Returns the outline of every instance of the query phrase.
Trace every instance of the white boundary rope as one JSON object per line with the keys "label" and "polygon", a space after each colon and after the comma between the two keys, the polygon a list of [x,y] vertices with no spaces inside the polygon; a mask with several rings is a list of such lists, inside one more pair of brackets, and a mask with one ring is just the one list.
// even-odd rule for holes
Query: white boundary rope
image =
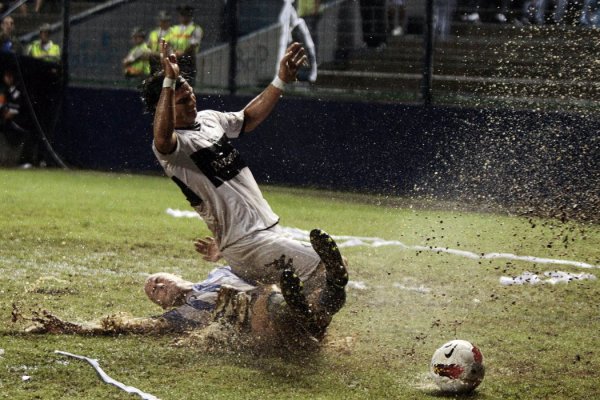
{"label": "white boundary rope", "polygon": [[66,352],[55,350],[55,353],[85,361],[89,363],[94,368],[96,372],[103,381],[109,384],[111,384],[131,394],[136,394],[140,396],[143,400],[160,400],[160,399],[150,394],[143,392],[138,389],[134,387],[128,386],[120,382],[115,380],[106,374],[99,365],[98,360]]}

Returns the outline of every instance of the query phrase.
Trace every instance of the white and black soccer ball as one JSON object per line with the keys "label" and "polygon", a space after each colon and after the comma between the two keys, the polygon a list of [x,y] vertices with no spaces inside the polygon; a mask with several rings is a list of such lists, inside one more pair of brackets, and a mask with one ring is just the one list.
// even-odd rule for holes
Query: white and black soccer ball
{"label": "white and black soccer ball", "polygon": [[446,343],[436,350],[433,355],[430,366],[430,373],[433,379],[440,389],[445,392],[458,393],[463,393],[472,391],[482,382],[485,372],[485,368],[483,362],[483,356],[480,350],[470,342],[465,340],[453,340]]}

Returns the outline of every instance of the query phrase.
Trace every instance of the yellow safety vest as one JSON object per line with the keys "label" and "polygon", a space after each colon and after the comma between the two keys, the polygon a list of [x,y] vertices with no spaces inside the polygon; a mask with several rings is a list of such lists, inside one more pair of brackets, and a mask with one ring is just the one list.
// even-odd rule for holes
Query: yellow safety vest
{"label": "yellow safety vest", "polygon": [[315,9],[315,0],[298,0],[297,3],[297,13],[300,17],[313,15],[316,14]]}
{"label": "yellow safety vest", "polygon": [[[125,68],[125,72],[126,76],[145,76],[150,74],[150,64],[149,60],[145,59],[139,59]],[[146,43],[141,43],[130,50],[129,54],[133,54],[137,52],[142,52],[147,53],[150,51]]]}
{"label": "yellow safety vest", "polygon": [[155,52],[159,52],[160,50],[160,43],[161,39],[165,39],[168,43],[169,41],[169,30],[166,31],[163,36],[160,36],[160,32],[163,31],[159,28],[152,31],[149,36],[148,45],[151,51]]}
{"label": "yellow safety vest", "polygon": [[54,43],[50,41],[43,47],[40,40],[36,40],[28,47],[27,54],[35,58],[44,60],[45,61],[57,62],[60,58],[60,49],[59,45]]}
{"label": "yellow safety vest", "polygon": [[172,26],[169,31],[167,35],[167,40],[170,45],[174,51],[185,51],[189,47],[192,36],[197,27],[202,33],[202,28],[194,23],[192,23],[184,27],[181,25]]}

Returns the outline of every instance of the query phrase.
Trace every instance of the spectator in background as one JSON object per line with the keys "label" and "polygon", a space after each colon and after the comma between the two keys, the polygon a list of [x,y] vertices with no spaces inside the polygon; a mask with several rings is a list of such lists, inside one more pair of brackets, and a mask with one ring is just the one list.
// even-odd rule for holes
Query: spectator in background
{"label": "spectator in background", "polygon": [[516,17],[514,19],[515,25],[529,25],[535,23],[535,2],[538,0],[520,0],[513,3],[515,10]]}
{"label": "spectator in background", "polygon": [[19,163],[21,168],[27,169],[39,164],[39,144],[36,138],[31,131],[27,128],[23,119],[22,106],[22,95],[21,90],[17,87],[17,83],[13,71],[9,69],[5,69],[0,84],[0,128],[5,137],[7,142],[12,146],[20,149]]}
{"label": "spectator in background", "polygon": [[317,28],[320,17],[320,0],[297,0],[297,12],[298,16],[304,20],[310,32],[316,47],[317,32]]}
{"label": "spectator in background", "polygon": [[150,50],[145,42],[146,34],[141,28],[137,27],[133,29],[132,36],[132,41],[134,46],[129,52],[122,62],[125,76],[128,78],[140,78],[142,79],[150,75]]}
{"label": "spectator in background", "polygon": [[406,9],[405,0],[388,0],[387,10],[388,20],[388,31],[391,31],[392,36],[401,36],[404,32],[404,24],[406,17]]}
{"label": "spectator in background", "polygon": [[598,0],[584,0],[581,13],[580,19],[579,21],[581,25],[591,27],[600,27],[600,4]]}
{"label": "spectator in background", "polygon": [[552,14],[553,20],[556,24],[560,24],[563,20],[566,13],[567,5],[569,0],[535,0],[535,23],[538,25],[544,25],[546,22],[546,15],[550,4],[554,10]]}
{"label": "spectator in background", "polygon": [[49,39],[50,31],[50,24],[43,24],[39,30],[39,39],[32,42],[27,48],[26,55],[49,62],[53,62],[58,63],[60,60],[60,46]]}
{"label": "spectator in background", "polygon": [[10,52],[18,55],[22,54],[22,46],[20,42],[14,33],[15,29],[14,19],[10,16],[5,16],[0,23],[0,52]]}
{"label": "spectator in background", "polygon": [[[50,11],[57,12],[61,10],[62,1],[54,0],[36,0],[35,2],[34,11],[37,15],[43,11]],[[48,6],[45,5],[47,4]]]}
{"label": "spectator in background", "polygon": [[179,24],[175,25],[170,28],[166,39],[170,47],[176,56],[182,76],[186,79],[192,88],[194,87],[196,75],[196,54],[198,53],[203,35],[203,29],[198,25],[193,22],[193,14],[194,8],[190,6],[181,6],[176,8],[179,14]]}
{"label": "spectator in background", "polygon": [[151,52],[149,62],[150,60],[151,73],[161,70],[161,64],[159,55],[160,51],[161,40],[164,39],[168,41],[168,33],[171,26],[171,15],[163,10],[158,13],[157,19],[158,21],[158,27],[151,31],[149,35],[147,44]]}
{"label": "spectator in background", "polygon": [[[11,7],[11,3],[15,3],[15,1],[6,0],[2,0],[1,2],[0,0],[0,15],[1,15],[5,12]],[[26,16],[28,13],[27,5],[25,4],[24,4],[18,7],[18,8],[21,14],[21,15]]]}
{"label": "spectator in background", "polygon": [[399,36],[403,34],[405,30],[404,26],[406,14],[405,9],[405,0],[389,0],[387,8],[388,22],[388,30],[391,31],[392,36]]}
{"label": "spectator in background", "polygon": [[487,1],[477,0],[466,0],[466,9],[461,18],[464,22],[478,23],[481,21],[480,12],[482,8],[482,3],[484,3],[484,7],[494,11],[493,20],[498,23],[507,23],[507,18],[508,8],[511,0],[491,0]]}
{"label": "spectator in background", "polygon": [[443,40],[447,39],[451,33],[451,29],[452,17],[455,11],[456,5],[456,0],[434,0],[434,14],[433,18],[434,28],[435,35],[439,38]]}
{"label": "spectator in background", "polygon": [[379,49],[385,48],[387,44],[386,25],[386,0],[360,0],[360,8],[362,23],[363,39],[367,47]]}
{"label": "spectator in background", "polygon": [[[309,32],[314,45],[314,52],[308,50],[308,63],[300,68],[298,75],[298,81],[309,81],[314,82],[314,78],[311,79],[312,66],[318,63],[317,57],[318,35],[318,23],[321,15],[320,12],[320,0],[297,0],[296,6],[296,10],[298,17],[303,19]],[[301,42],[304,40],[302,34],[298,35],[297,27],[294,28],[293,35],[293,40]],[[310,47],[305,42],[305,46]]]}
{"label": "spectator in background", "polygon": [[19,113],[20,109],[20,91],[16,88],[14,76],[13,72],[7,68],[3,73],[2,81],[0,83],[0,115],[2,123],[3,133]]}

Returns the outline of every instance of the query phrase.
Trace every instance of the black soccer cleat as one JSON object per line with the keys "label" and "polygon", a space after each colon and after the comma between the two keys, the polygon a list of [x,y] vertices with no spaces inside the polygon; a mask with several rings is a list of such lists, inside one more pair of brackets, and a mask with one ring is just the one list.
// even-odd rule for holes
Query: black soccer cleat
{"label": "black soccer cleat", "polygon": [[293,266],[284,269],[281,276],[280,287],[282,291],[283,297],[289,308],[297,318],[297,323],[310,335],[318,341],[324,337],[325,333],[326,325],[319,324],[318,318],[307,301],[303,289],[303,284],[295,272]]}
{"label": "black soccer cleat", "polygon": [[348,282],[348,274],[337,245],[333,238],[321,229],[313,229],[310,233],[310,240],[313,248],[319,256],[325,265],[327,284],[340,288],[344,288]]}
{"label": "black soccer cleat", "polygon": [[290,309],[301,316],[309,318],[312,314],[310,308],[303,291],[303,284],[298,276],[295,272],[293,267],[287,267],[282,272],[280,286],[283,296]]}

